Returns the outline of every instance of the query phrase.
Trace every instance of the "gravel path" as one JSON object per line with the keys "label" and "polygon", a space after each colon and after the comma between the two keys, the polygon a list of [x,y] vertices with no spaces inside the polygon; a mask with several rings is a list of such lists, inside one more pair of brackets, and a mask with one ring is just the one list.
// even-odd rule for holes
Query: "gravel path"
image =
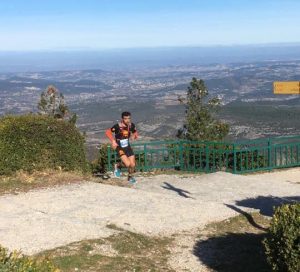
{"label": "gravel path", "polygon": [[137,232],[154,235],[160,234],[165,235],[202,227],[209,222],[222,220],[238,213],[238,209],[248,210],[263,209],[271,200],[286,199],[299,199],[300,193],[300,168],[273,173],[247,176],[243,176],[220,172],[211,174],[194,176],[190,175],[163,175],[148,177],[139,177],[139,183],[133,188],[119,187],[88,182],[29,192],[16,195],[6,195],[0,197],[0,244],[11,249],[20,249],[27,254],[33,254],[45,249],[49,249],[80,240],[107,237],[114,232],[105,225],[113,223],[120,227]]}

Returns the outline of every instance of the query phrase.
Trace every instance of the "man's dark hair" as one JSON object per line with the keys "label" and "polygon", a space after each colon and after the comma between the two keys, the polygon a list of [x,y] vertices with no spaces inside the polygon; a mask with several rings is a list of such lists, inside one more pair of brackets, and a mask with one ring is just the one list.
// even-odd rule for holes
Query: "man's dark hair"
{"label": "man's dark hair", "polygon": [[127,116],[131,116],[131,113],[129,112],[122,112],[122,117],[123,119],[126,115],[127,118]]}

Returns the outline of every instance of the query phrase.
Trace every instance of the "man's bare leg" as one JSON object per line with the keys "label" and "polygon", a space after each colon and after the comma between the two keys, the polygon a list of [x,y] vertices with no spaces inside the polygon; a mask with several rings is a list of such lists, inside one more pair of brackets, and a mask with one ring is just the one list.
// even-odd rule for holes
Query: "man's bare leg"
{"label": "man's bare leg", "polygon": [[130,162],[129,158],[125,155],[123,155],[122,157],[121,155],[121,160],[123,164],[126,168],[129,168],[131,163]]}
{"label": "man's bare leg", "polygon": [[135,156],[133,155],[129,157],[128,158],[130,162],[130,165],[128,169],[128,181],[132,176],[133,178],[133,175],[135,171]]}
{"label": "man's bare leg", "polygon": [[121,156],[121,160],[124,165],[128,170],[128,181],[129,181],[133,179],[134,183],[136,181],[133,178],[133,174],[135,171],[135,157],[134,155],[129,157],[126,156],[126,155],[122,155],[124,156]]}

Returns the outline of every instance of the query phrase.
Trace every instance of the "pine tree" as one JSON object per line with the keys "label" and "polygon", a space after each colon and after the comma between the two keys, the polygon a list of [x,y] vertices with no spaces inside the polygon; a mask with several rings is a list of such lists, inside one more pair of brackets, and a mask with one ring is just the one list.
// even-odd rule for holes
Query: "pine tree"
{"label": "pine tree", "polygon": [[65,103],[64,99],[64,95],[58,91],[58,90],[55,86],[51,85],[49,85],[46,89],[41,95],[40,102],[39,100],[38,106],[39,114],[43,115],[47,115],[58,119],[68,119],[71,123],[75,124],[77,119],[77,114],[73,114],[70,118],[70,112],[68,107]]}
{"label": "pine tree", "polygon": [[185,122],[182,129],[178,130],[177,137],[182,139],[193,140],[222,140],[228,135],[229,131],[229,125],[220,121],[216,117],[216,113],[220,106],[221,100],[217,97],[209,98],[208,91],[203,80],[202,79],[198,80],[195,78],[193,78],[188,87],[186,99],[179,97],[180,102],[185,105]]}

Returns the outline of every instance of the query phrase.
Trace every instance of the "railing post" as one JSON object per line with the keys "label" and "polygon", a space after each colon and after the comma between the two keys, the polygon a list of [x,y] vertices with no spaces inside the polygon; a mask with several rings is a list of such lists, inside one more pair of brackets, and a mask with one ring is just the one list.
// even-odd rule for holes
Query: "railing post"
{"label": "railing post", "polygon": [[206,159],[205,172],[208,173],[209,171],[209,146],[207,142],[205,142],[205,149]]}
{"label": "railing post", "polygon": [[180,166],[180,170],[182,171],[184,167],[183,154],[183,145],[181,139],[179,142],[179,154]]}
{"label": "railing post", "polygon": [[271,144],[271,140],[272,139],[268,138],[268,167],[270,171],[272,169],[272,165],[271,150],[271,146],[272,148]]}
{"label": "railing post", "polygon": [[146,152],[147,152],[146,148],[146,144],[144,144],[144,168],[143,166],[144,171],[147,171],[147,156]]}
{"label": "railing post", "polygon": [[299,163],[299,144],[297,144],[296,148],[297,146],[296,151],[297,153],[296,154],[297,166]]}
{"label": "railing post", "polygon": [[236,147],[234,143],[233,146],[233,173],[236,174],[237,162],[236,151]]}
{"label": "railing post", "polygon": [[108,171],[111,171],[112,167],[111,169],[111,147],[109,144],[107,147],[107,152],[108,166]]}

